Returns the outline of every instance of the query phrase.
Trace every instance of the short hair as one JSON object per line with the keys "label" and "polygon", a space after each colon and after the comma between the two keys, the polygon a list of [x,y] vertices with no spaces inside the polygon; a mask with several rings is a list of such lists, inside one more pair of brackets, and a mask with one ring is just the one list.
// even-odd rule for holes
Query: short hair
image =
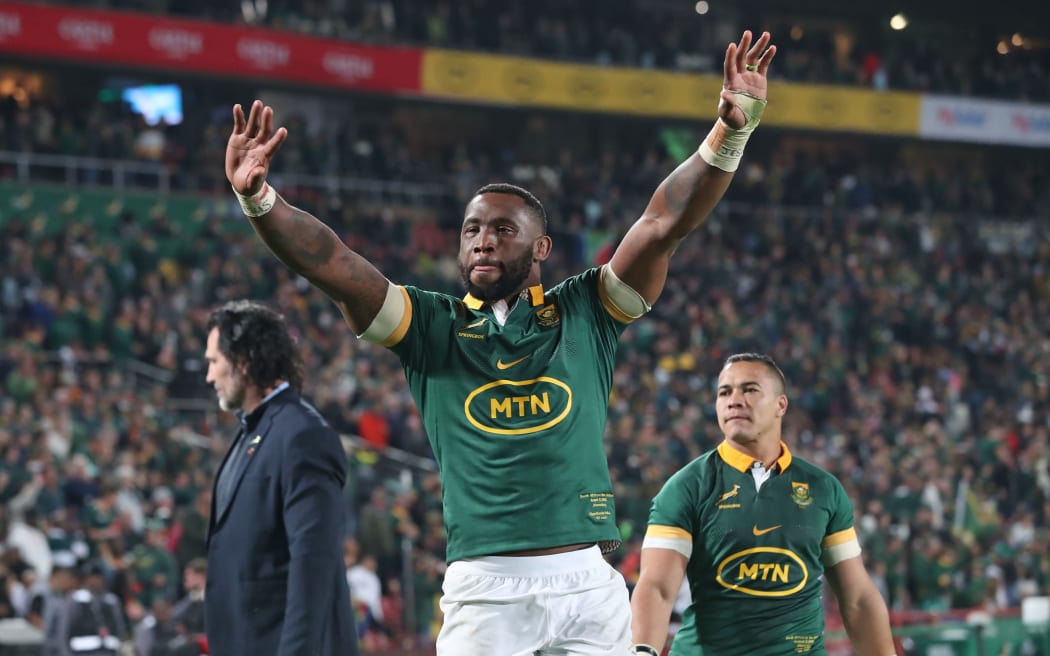
{"label": "short hair", "polygon": [[247,377],[251,383],[260,389],[266,389],[280,380],[288,381],[293,388],[300,389],[303,373],[301,358],[283,315],[260,303],[246,300],[234,300],[226,303],[212,312],[207,323],[207,330],[218,329],[219,340],[218,345],[219,351],[236,367],[244,365]]}
{"label": "short hair", "polygon": [[491,183],[483,186],[476,190],[473,197],[490,193],[510,194],[521,198],[532,211],[536,218],[539,219],[544,235],[547,231],[547,214],[541,202],[529,191],[521,187],[507,183]]}
{"label": "short hair", "polygon": [[787,389],[787,385],[786,378],[783,372],[770,355],[761,353],[747,352],[730,355],[724,362],[723,369],[731,364],[738,362],[755,362],[763,364],[774,374],[779,381],[781,386],[781,392],[785,393]]}
{"label": "short hair", "polygon": [[208,566],[207,565],[207,559],[204,557],[197,557],[190,560],[186,565],[186,569],[202,575],[206,575]]}

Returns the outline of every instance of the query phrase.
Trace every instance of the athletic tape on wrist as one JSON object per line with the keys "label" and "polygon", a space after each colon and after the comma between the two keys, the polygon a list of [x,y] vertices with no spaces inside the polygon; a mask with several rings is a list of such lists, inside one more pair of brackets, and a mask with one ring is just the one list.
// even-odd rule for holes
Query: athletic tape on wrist
{"label": "athletic tape on wrist", "polygon": [[275,204],[277,196],[275,189],[265,182],[262,188],[256,194],[249,196],[243,195],[234,189],[235,194],[242,208],[243,213],[247,216],[252,218],[261,216],[269,212]]}
{"label": "athletic tape on wrist", "polygon": [[739,129],[730,128],[720,117],[698,149],[699,154],[709,165],[728,172],[736,171],[743,154],[744,148],[751,134],[759,124],[768,101],[740,91],[731,91],[736,100],[736,104],[744,114],[746,119],[745,126]]}
{"label": "athletic tape on wrist", "polygon": [[635,655],[644,654],[651,656],[659,656],[659,652],[651,645],[639,643],[632,646],[630,653]]}

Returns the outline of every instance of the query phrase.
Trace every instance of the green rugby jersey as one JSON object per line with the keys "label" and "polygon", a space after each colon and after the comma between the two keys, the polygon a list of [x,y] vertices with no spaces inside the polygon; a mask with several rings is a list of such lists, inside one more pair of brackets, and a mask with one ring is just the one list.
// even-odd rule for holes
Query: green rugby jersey
{"label": "green rugby jersey", "polygon": [[440,469],[449,562],[473,556],[586,542],[616,543],[619,537],[615,519],[613,494],[603,442],[617,340],[631,319],[617,309],[600,289],[601,269],[595,268],[567,280],[545,293],[540,285],[524,290],[501,327],[489,307],[469,295],[463,299],[404,286],[410,308],[390,347],[400,358]]}
{"label": "green rugby jersey", "polygon": [[830,473],[792,455],[785,444],[776,471],[758,489],[751,470],[754,460],[724,442],[717,449],[699,457],[670,478],[653,501],[644,547],[665,547],[682,538],[693,544],[686,571],[693,602],[683,615],[683,623],[672,644],[671,656],[713,656],[825,654],[821,583],[825,563],[835,563],[858,553],[852,506],[841,484]]}

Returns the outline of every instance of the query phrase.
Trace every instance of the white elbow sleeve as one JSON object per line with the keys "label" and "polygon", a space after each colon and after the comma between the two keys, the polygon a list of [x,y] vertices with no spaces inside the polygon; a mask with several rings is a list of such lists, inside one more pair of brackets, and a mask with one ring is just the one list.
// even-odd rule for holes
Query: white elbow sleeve
{"label": "white elbow sleeve", "polygon": [[368,327],[359,337],[367,341],[387,346],[391,346],[399,342],[404,335],[411,318],[411,306],[407,296],[407,292],[401,287],[390,283],[382,306]]}
{"label": "white elbow sleeve", "polygon": [[602,268],[600,283],[602,292],[601,296],[607,310],[621,320],[632,321],[640,317],[652,309],[639,292],[618,278],[610,265],[606,264]]}

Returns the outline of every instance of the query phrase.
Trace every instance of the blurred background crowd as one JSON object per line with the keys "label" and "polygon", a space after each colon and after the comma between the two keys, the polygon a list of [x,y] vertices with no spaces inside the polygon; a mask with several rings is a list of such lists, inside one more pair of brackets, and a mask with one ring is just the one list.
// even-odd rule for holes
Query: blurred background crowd
{"label": "blurred background crowd", "polygon": [[[787,374],[791,402],[786,431],[792,450],[839,476],[853,501],[867,565],[893,611],[1017,610],[1024,597],[1050,595],[1050,231],[1050,151],[782,132],[760,128],[736,179],[709,224],[679,248],[667,289],[651,314],[628,329],[621,341],[606,439],[623,545],[612,557],[630,583],[636,578],[649,501],[673,472],[720,441],[713,410],[715,378],[726,355],[745,350],[770,352]],[[110,631],[130,638],[139,654],[197,654],[211,478],[235,428],[204,381],[204,328],[209,309],[230,298],[270,301],[288,317],[299,338],[309,377],[304,392],[346,438],[349,463],[346,563],[366,643],[373,650],[431,644],[441,619],[436,605],[445,559],[439,476],[395,356],[355,338],[327,299],[273,259],[246,226],[221,172],[231,102],[250,102],[255,85],[201,80],[186,84],[188,111],[181,125],[155,126],[103,94],[105,72],[31,64],[27,74],[64,82],[63,91],[0,99],[0,152],[96,158],[72,177],[62,169],[37,171],[38,187],[15,184],[15,160],[0,158],[0,509],[0,618],[21,617],[46,631],[57,600],[80,588],[94,591],[112,612]],[[395,282],[460,294],[455,251],[463,204],[480,184],[504,179],[530,188],[548,207],[555,250],[543,273],[547,286],[607,259],[660,180],[699,142],[707,126],[517,109],[496,110],[368,97],[336,98],[287,90],[274,95],[280,122],[291,130],[271,180],[285,197],[322,217]],[[363,41],[402,42],[674,68],[692,34],[670,25],[674,11],[645,11],[645,3],[615,2],[597,19],[586,2],[525,4],[468,2],[428,6],[406,0],[356,3],[320,0],[303,3],[271,2],[263,23]],[[877,51],[890,87],[1031,99],[1050,90],[1046,49],[974,52],[947,60],[918,51]],[[786,28],[777,74],[804,81],[868,84],[868,43],[854,43],[841,58],[833,38]],[[144,193],[138,205],[106,190],[129,161],[160,166],[181,201]],[[249,1],[228,12],[191,0],[126,0],[96,5],[247,21]],[[120,182],[149,188],[157,180],[132,168]]]}
{"label": "blurred background crowd", "polygon": [[[722,3],[669,0],[531,0],[436,2],[413,0],[245,0],[237,3],[200,0],[88,0],[85,5],[169,13],[177,16],[262,25],[362,43],[421,45],[612,65],[692,71],[719,71],[726,43],[735,33],[715,34],[702,18],[713,10],[723,9]],[[885,35],[869,24],[846,38],[839,27],[844,20],[863,25],[881,12],[887,3],[860,3],[855,7],[837,6],[831,16],[821,14],[824,6],[776,0],[745,0],[733,4],[743,15],[760,16],[766,28],[779,35],[784,49],[774,76],[798,81],[1044,101],[1050,98],[1050,53],[1009,35],[982,51],[970,40],[995,34],[993,22],[983,22],[977,4],[962,7],[941,1],[900,3],[912,16],[930,18],[923,29]],[[1041,17],[1029,7],[1017,12],[1013,2],[995,6],[1001,18],[1013,10],[1020,30]],[[801,25],[797,18],[808,13],[822,19]]]}

